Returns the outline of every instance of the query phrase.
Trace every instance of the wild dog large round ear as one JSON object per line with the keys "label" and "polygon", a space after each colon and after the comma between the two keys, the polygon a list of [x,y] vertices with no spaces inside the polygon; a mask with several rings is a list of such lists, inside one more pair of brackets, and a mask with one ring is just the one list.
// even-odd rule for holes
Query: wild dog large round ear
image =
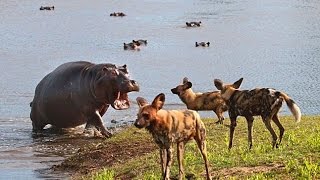
{"label": "wild dog large round ear", "polygon": [[192,83],[190,82],[188,82],[184,84],[184,88],[187,89],[191,88],[192,87]]}
{"label": "wild dog large round ear", "polygon": [[189,81],[187,77],[184,77],[183,80],[183,84],[187,83]]}
{"label": "wild dog large round ear", "polygon": [[141,97],[137,97],[136,100],[139,107],[140,107],[144,106],[148,104],[147,100]]}
{"label": "wild dog large round ear", "polygon": [[162,109],[163,106],[165,101],[165,95],[162,93],[160,93],[160,94],[156,96],[152,103],[152,106],[158,110]]}
{"label": "wild dog large round ear", "polygon": [[240,78],[238,81],[234,82],[232,86],[236,89],[240,88],[240,86],[243,80],[243,78]]}
{"label": "wild dog large round ear", "polygon": [[223,82],[219,79],[214,79],[214,84],[218,90],[222,90],[223,88]]}

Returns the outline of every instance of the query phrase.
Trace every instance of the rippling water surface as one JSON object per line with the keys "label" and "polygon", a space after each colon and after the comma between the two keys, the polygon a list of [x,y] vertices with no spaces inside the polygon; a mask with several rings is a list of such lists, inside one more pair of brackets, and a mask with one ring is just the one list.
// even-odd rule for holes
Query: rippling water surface
{"label": "rippling water surface", "polygon": [[[177,96],[171,94],[170,89],[180,83],[185,75],[193,84],[193,90],[201,92],[215,90],[212,79],[219,78],[231,83],[244,76],[243,89],[258,87],[271,87],[287,92],[301,107],[303,114],[319,114],[320,102],[319,78],[320,52],[320,2],[316,0],[286,0],[282,1],[234,0],[197,0],[185,1],[179,0],[105,1],[99,0],[95,1],[71,0],[36,1],[2,0],[0,4],[0,100],[0,168],[1,178],[22,178],[26,179],[45,178],[63,178],[68,176],[63,174],[53,174],[47,170],[51,165],[59,163],[63,158],[77,151],[79,144],[91,143],[90,140],[54,135],[32,138],[29,103],[33,98],[35,86],[45,75],[64,62],[80,60],[88,60],[96,63],[109,62],[120,65],[127,64],[131,73],[131,77],[140,83],[141,91],[130,95],[132,101],[138,96],[142,96],[151,101],[159,92],[166,93],[166,108],[185,108]],[[103,117],[106,125],[111,126],[110,119],[126,122],[134,121],[137,107],[133,102],[131,109],[123,111],[108,110],[107,114]],[[133,39],[147,39],[149,44],[139,51],[124,51],[122,47],[124,42],[129,42]],[[198,28],[185,28],[185,21],[202,21],[202,26]],[[195,41],[211,41],[210,48],[194,48]],[[121,18],[112,18],[108,14],[122,10],[128,16]],[[55,6],[55,11],[39,11],[41,5]],[[212,112],[201,112],[202,117],[216,117]],[[288,114],[288,110],[285,106],[281,114]]]}

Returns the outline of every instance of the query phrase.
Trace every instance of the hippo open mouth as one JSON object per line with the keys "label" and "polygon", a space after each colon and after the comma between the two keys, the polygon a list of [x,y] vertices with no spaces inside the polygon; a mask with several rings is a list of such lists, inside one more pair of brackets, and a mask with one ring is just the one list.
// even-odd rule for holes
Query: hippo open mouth
{"label": "hippo open mouth", "polygon": [[128,98],[128,94],[123,92],[118,92],[117,95],[116,99],[112,105],[113,108],[117,110],[129,109],[128,108],[130,107],[130,103]]}
{"label": "hippo open mouth", "polygon": [[111,105],[114,109],[119,110],[128,109],[130,107],[130,103],[128,97],[128,93],[134,91],[139,91],[139,85],[134,80],[130,80],[127,86],[121,86],[126,88],[119,88],[119,91],[115,92],[114,96],[115,98],[114,102]]}

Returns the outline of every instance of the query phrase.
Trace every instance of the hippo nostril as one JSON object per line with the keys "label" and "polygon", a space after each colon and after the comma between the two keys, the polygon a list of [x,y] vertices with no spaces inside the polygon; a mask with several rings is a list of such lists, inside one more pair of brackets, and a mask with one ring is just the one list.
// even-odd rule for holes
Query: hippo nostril
{"label": "hippo nostril", "polygon": [[137,84],[135,80],[130,80],[131,84],[135,85],[136,84]]}
{"label": "hippo nostril", "polygon": [[138,83],[136,81],[132,80],[128,81],[130,82],[130,86],[129,84],[130,88],[129,86],[130,91],[139,91],[140,88],[139,87]]}

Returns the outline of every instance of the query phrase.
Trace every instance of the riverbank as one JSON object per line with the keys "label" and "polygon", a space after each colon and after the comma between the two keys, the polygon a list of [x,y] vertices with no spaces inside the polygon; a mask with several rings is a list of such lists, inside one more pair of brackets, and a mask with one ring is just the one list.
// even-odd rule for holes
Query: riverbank
{"label": "riverbank", "polygon": [[[303,116],[301,122],[296,124],[292,116],[281,117],[281,121],[286,131],[285,132],[282,143],[278,149],[272,149],[271,144],[271,136],[263,124],[260,118],[254,122],[253,141],[253,149],[249,151],[247,145],[247,132],[245,118],[239,118],[234,139],[234,146],[229,152],[227,147],[229,134],[229,129],[227,125],[216,125],[212,119],[205,119],[204,121],[208,132],[207,137],[208,156],[210,164],[210,171],[213,178],[257,179],[274,178],[295,179],[299,178],[320,179],[320,116]],[[153,142],[150,134],[145,130],[140,130],[132,126],[128,126],[113,137],[97,144],[93,144],[87,147],[81,149],[73,156],[67,159],[60,165],[53,167],[55,171],[68,172],[72,174],[72,179],[160,179],[161,174],[157,147]],[[194,142],[192,142],[186,145],[186,149],[184,157],[185,172],[189,177],[200,178],[204,178],[205,172],[202,158]],[[177,163],[175,153],[171,176],[176,178],[178,174]],[[230,120],[226,119],[225,124],[229,124]],[[278,130],[274,127],[275,130],[278,134]]]}

